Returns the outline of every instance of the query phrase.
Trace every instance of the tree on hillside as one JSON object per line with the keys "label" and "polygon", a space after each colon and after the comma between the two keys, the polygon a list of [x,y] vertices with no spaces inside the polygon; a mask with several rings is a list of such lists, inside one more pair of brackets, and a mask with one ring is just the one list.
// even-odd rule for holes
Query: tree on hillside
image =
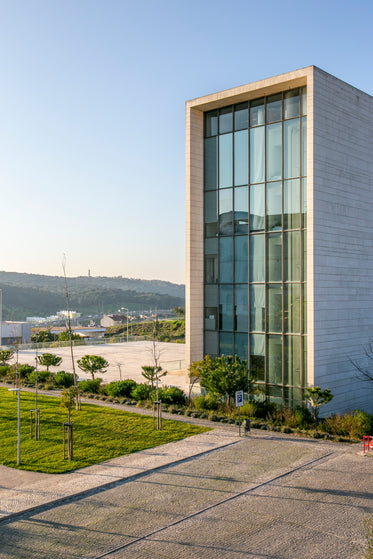
{"label": "tree on hillside", "polygon": [[92,355],[86,355],[77,360],[78,367],[84,372],[91,374],[93,381],[95,373],[99,373],[101,374],[105,373],[109,364],[102,356]]}
{"label": "tree on hillside", "polygon": [[177,306],[172,308],[173,312],[180,318],[184,318],[185,314],[185,308],[181,306]]}
{"label": "tree on hillside", "polygon": [[60,365],[62,361],[62,358],[50,353],[44,353],[44,354],[37,356],[37,361],[38,359],[39,364],[46,368],[46,369],[49,373],[49,367],[53,366],[56,367]]}
{"label": "tree on hillside", "polygon": [[15,351],[10,349],[6,349],[4,350],[0,350],[0,361],[1,365],[6,366],[8,363],[12,358],[15,352]]}

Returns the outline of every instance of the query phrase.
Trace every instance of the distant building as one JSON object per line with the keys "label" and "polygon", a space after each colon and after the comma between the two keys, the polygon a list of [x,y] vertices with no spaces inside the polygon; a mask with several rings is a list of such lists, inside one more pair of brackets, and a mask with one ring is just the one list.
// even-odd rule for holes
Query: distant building
{"label": "distant building", "polygon": [[122,314],[111,314],[105,315],[104,313],[103,317],[100,322],[101,326],[106,327],[115,326],[119,325],[124,324],[127,322],[127,316]]}
{"label": "distant building", "polygon": [[0,345],[12,345],[15,343],[26,344],[31,342],[31,324],[27,322],[19,322],[5,321],[1,323],[1,334]]}

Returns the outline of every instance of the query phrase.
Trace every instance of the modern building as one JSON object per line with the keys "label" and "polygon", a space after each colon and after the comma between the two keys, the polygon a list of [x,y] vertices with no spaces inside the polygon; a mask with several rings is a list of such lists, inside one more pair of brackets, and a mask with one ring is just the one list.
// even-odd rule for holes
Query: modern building
{"label": "modern building", "polygon": [[16,344],[25,344],[30,343],[31,339],[31,324],[27,322],[4,321],[0,323],[0,346],[4,344],[6,346]]}
{"label": "modern building", "polygon": [[306,68],[186,102],[187,261],[186,296],[187,364],[206,355],[236,354],[248,360],[250,368],[271,399],[294,406],[301,401],[303,387],[316,385],[331,389],[334,398],[327,408],[329,412],[359,409],[373,410],[373,387],[358,381],[351,360],[358,360],[364,356],[363,347],[373,335],[373,97],[315,67]]}

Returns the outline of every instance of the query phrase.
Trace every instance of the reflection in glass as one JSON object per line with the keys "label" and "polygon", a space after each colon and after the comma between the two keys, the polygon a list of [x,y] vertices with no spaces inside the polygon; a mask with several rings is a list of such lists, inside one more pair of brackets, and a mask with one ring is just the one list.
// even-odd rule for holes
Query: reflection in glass
{"label": "reflection in glass", "polygon": [[238,236],[234,238],[235,252],[235,260],[234,264],[235,274],[235,283],[248,283],[248,236]]}
{"label": "reflection in glass", "polygon": [[248,234],[248,187],[246,186],[244,187],[239,187],[234,189],[234,229],[236,234]]}
{"label": "reflection in glass", "polygon": [[301,88],[301,113],[302,115],[306,115],[307,113],[307,92],[306,87],[302,87],[304,88]]}
{"label": "reflection in glass", "polygon": [[284,336],[284,384],[298,386],[300,386],[301,365],[300,352],[300,336]]}
{"label": "reflection in glass", "polygon": [[278,180],[282,178],[282,123],[278,123],[267,126],[267,156],[266,165],[267,177],[267,181]]}
{"label": "reflection in glass", "polygon": [[281,93],[267,97],[267,115],[266,122],[269,123],[281,120],[282,118],[282,97]]}
{"label": "reflection in glass", "polygon": [[204,209],[205,237],[215,237],[217,234],[218,211],[217,208],[217,191],[205,192]]}
{"label": "reflection in glass", "polygon": [[217,110],[213,110],[206,113],[205,114],[205,135],[206,137],[213,136],[217,135],[218,131],[218,121]]}
{"label": "reflection in glass", "polygon": [[205,283],[212,284],[217,283],[218,279],[218,240],[215,238],[209,238],[205,240],[204,252],[205,254],[205,264],[204,268],[205,274]]}
{"label": "reflection in glass", "polygon": [[299,119],[295,119],[284,122],[284,178],[288,178],[299,177],[300,173],[300,123]]}
{"label": "reflection in glass", "polygon": [[302,314],[302,333],[305,334],[307,333],[307,284],[305,283],[303,284],[302,285],[303,296],[302,303],[303,301]]}
{"label": "reflection in glass", "polygon": [[273,183],[268,183],[266,190],[266,200],[267,222],[267,230],[272,231],[281,230],[282,224],[282,182],[275,182]]}
{"label": "reflection in glass", "polygon": [[267,281],[272,282],[282,281],[282,238],[281,234],[277,233],[267,234]]}
{"label": "reflection in glass", "polygon": [[212,137],[204,139],[204,186],[205,190],[212,190],[217,188],[217,180],[218,172],[217,174],[218,164],[217,141],[217,137]]}
{"label": "reflection in glass", "polygon": [[265,254],[264,247],[264,235],[260,234],[261,235],[250,235],[250,282],[265,282],[265,275],[264,258]]}
{"label": "reflection in glass", "polygon": [[219,281],[222,283],[231,283],[233,280],[233,237],[221,237],[219,240]]}
{"label": "reflection in glass", "polygon": [[234,292],[234,330],[244,332],[248,330],[248,285],[236,285]]}
{"label": "reflection in glass", "polygon": [[265,284],[255,284],[250,286],[250,327],[251,331],[265,332]]}
{"label": "reflection in glass", "polygon": [[302,265],[302,281],[307,281],[307,232],[303,230],[302,235],[302,256],[303,260]]}
{"label": "reflection in glass", "polygon": [[216,330],[217,328],[217,307],[205,307],[204,310],[204,326],[205,330]]}
{"label": "reflection in glass", "polygon": [[249,103],[245,102],[240,104],[235,105],[234,117],[235,129],[235,130],[239,130],[243,129],[248,128],[248,104]]}
{"label": "reflection in glass", "polygon": [[233,285],[221,285],[219,291],[219,297],[220,295],[219,304],[219,326],[220,330],[224,330],[231,331],[233,330]]}
{"label": "reflection in glass", "polygon": [[264,182],[264,166],[265,144],[265,127],[264,126],[257,128],[252,128],[250,131],[250,184]]}
{"label": "reflection in glass", "polygon": [[261,381],[265,380],[265,334],[250,334],[250,372],[257,380]]}
{"label": "reflection in glass", "polygon": [[218,286],[216,285],[207,285],[205,286],[204,295],[204,305],[207,307],[217,307],[218,305]]}
{"label": "reflection in glass", "polygon": [[293,180],[289,180],[284,182],[284,229],[295,229],[300,227],[300,182],[298,178]]}
{"label": "reflection in glass", "polygon": [[219,137],[219,184],[220,188],[230,187],[232,186],[233,172],[233,149],[232,134],[226,134]]}
{"label": "reflection in glass", "polygon": [[233,107],[231,106],[220,109],[219,114],[219,134],[223,134],[227,132],[231,132],[233,127]]}
{"label": "reflection in glass", "polygon": [[219,337],[220,346],[219,349],[219,355],[233,355],[233,334],[231,333],[224,333],[220,332]]}
{"label": "reflection in glass", "polygon": [[294,231],[292,232],[288,232],[284,234],[284,281],[289,281],[296,282],[300,281],[300,231]]}
{"label": "reflection in glass", "polygon": [[284,93],[284,119],[288,119],[299,116],[300,103],[299,90],[295,89]]}
{"label": "reflection in glass", "polygon": [[233,231],[233,191],[230,187],[229,189],[225,189],[219,190],[219,233],[222,235],[232,235]]}
{"label": "reflection in glass", "polygon": [[241,360],[247,360],[248,358],[248,334],[246,333],[236,333],[234,337],[234,353],[239,356]]}
{"label": "reflection in glass", "polygon": [[264,230],[264,219],[265,203],[264,205],[265,189],[264,184],[260,184],[256,185],[250,185],[250,230],[255,231]]}
{"label": "reflection in glass", "polygon": [[248,130],[244,130],[235,133],[234,140],[234,185],[248,185]]}
{"label": "reflection in glass", "polygon": [[287,333],[300,333],[300,283],[290,283],[284,285],[284,331]]}
{"label": "reflection in glass", "polygon": [[302,147],[301,145],[302,153],[302,173],[301,171],[302,176],[306,176],[307,174],[307,121],[306,117],[302,117],[302,134],[301,141]]}
{"label": "reflection in glass", "polygon": [[302,227],[305,228],[307,227],[307,179],[302,179],[302,199],[301,203],[302,213]]}
{"label": "reflection in glass", "polygon": [[218,356],[218,333],[216,332],[210,331],[206,331],[204,337],[204,353],[205,355],[209,355],[213,358],[217,356]]}
{"label": "reflection in glass", "polygon": [[267,330],[270,332],[282,332],[282,286],[277,284],[267,284]]}
{"label": "reflection in glass", "polygon": [[282,384],[282,335],[267,335],[267,366],[268,370],[267,375],[267,383]]}
{"label": "reflection in glass", "polygon": [[260,125],[264,124],[264,98],[254,100],[250,102],[250,125],[251,127]]}

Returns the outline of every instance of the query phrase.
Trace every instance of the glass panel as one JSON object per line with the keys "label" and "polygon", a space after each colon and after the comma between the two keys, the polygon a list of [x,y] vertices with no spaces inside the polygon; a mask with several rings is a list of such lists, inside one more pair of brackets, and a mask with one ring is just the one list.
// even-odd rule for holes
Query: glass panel
{"label": "glass panel", "polygon": [[293,231],[295,232],[284,233],[284,281],[300,281],[300,231]]}
{"label": "glass panel", "polygon": [[220,109],[219,114],[219,134],[223,134],[227,132],[231,132],[233,127],[233,110],[232,106],[228,107],[227,107]]}
{"label": "glass panel", "polygon": [[250,230],[253,231],[264,230],[264,208],[265,206],[264,201],[265,191],[264,184],[259,184],[250,186]]}
{"label": "glass panel", "polygon": [[205,239],[205,246],[204,250],[205,254],[205,264],[204,268],[205,276],[205,283],[212,284],[217,283],[218,279],[218,242],[216,238]]}
{"label": "glass panel", "polygon": [[220,188],[223,188],[232,186],[233,164],[233,153],[232,138],[232,134],[227,134],[219,137],[219,184]]}
{"label": "glass panel", "polygon": [[268,183],[266,190],[266,200],[267,222],[267,230],[272,231],[281,230],[282,226],[282,182],[275,182],[273,183]]}
{"label": "glass panel", "polygon": [[244,187],[239,187],[234,189],[234,223],[235,233],[240,234],[248,234],[248,187],[246,186]]}
{"label": "glass panel", "polygon": [[302,256],[303,260],[302,265],[302,281],[307,281],[307,232],[303,230],[302,235],[302,249],[303,253]]}
{"label": "glass panel", "polygon": [[301,204],[302,211],[302,227],[305,228],[307,227],[307,179],[302,179],[302,202],[301,200],[302,206]]}
{"label": "glass panel", "polygon": [[216,285],[206,285],[204,291],[204,303],[206,307],[217,307],[218,305],[218,286]]}
{"label": "glass panel", "polygon": [[307,362],[307,338],[306,336],[302,336],[302,361],[303,359],[302,366],[303,367],[302,374],[302,386],[305,386],[307,382],[307,369],[308,371]]}
{"label": "glass panel", "polygon": [[234,261],[235,273],[235,283],[248,283],[248,236],[239,236],[234,238],[235,250],[235,257]]}
{"label": "glass panel", "polygon": [[277,233],[267,234],[267,281],[274,282],[282,280],[282,239],[281,234]]}
{"label": "glass panel", "polygon": [[247,102],[235,105],[234,120],[235,126],[235,130],[239,130],[243,129],[248,128],[248,104]]}
{"label": "glass panel", "polygon": [[301,113],[302,115],[306,115],[307,113],[307,92],[306,87],[302,87],[304,88],[301,88]]}
{"label": "glass panel", "polygon": [[300,110],[300,104],[299,89],[294,89],[296,90],[289,91],[284,94],[284,119],[288,119],[299,116]]}
{"label": "glass panel", "polygon": [[264,245],[264,235],[250,235],[250,282],[265,282],[265,273],[264,260],[265,256]]}
{"label": "glass panel", "polygon": [[270,332],[282,332],[282,285],[270,284],[267,287],[267,330]]}
{"label": "glass panel", "polygon": [[254,100],[250,102],[250,126],[256,126],[264,124],[264,98]]}
{"label": "glass panel", "polygon": [[284,331],[290,333],[300,333],[300,284],[285,284],[284,289]]}
{"label": "glass panel", "polygon": [[220,330],[224,330],[233,331],[233,285],[225,285],[220,287],[219,292],[220,296],[219,313],[219,326]]}
{"label": "glass panel", "polygon": [[248,334],[246,334],[236,333],[234,337],[234,351],[235,355],[238,355],[241,359],[242,360],[247,360],[248,358]]}
{"label": "glass panel", "polygon": [[219,233],[222,235],[232,235],[233,231],[233,189],[227,189],[219,190]]}
{"label": "glass panel", "polygon": [[216,330],[217,328],[217,307],[205,307],[204,310],[204,326],[205,330]]}
{"label": "glass panel", "polygon": [[267,391],[270,401],[274,403],[278,406],[282,406],[283,404],[283,389],[282,387],[274,386],[267,386]]}
{"label": "glass panel", "polygon": [[210,111],[206,113],[205,114],[205,137],[213,136],[217,135],[218,131],[218,123],[217,110],[213,110],[215,111]]}
{"label": "glass panel", "polygon": [[265,288],[264,284],[250,285],[250,330],[252,331],[265,332]]}
{"label": "glass panel", "polygon": [[300,347],[300,336],[284,336],[284,384],[298,386],[300,386],[301,382],[300,377],[301,360]]}
{"label": "glass panel", "polygon": [[265,334],[250,334],[250,373],[258,380],[265,381]]}
{"label": "glass panel", "polygon": [[284,229],[294,229],[300,227],[300,179],[293,179],[295,180],[284,181]]}
{"label": "glass panel", "polygon": [[282,384],[282,336],[278,335],[268,335],[267,340],[267,382],[275,384]]}
{"label": "glass panel", "polygon": [[205,332],[204,341],[204,351],[205,355],[211,355],[209,356],[214,357],[218,356],[218,334],[219,333],[210,331],[211,332]]}
{"label": "glass panel", "polygon": [[234,185],[248,185],[248,130],[243,130],[239,132],[236,132],[234,140],[235,144],[234,149]]}
{"label": "glass panel", "polygon": [[266,122],[269,123],[281,120],[282,118],[282,93],[270,96],[267,99],[267,117]]}
{"label": "glass panel", "polygon": [[278,180],[282,178],[282,123],[278,123],[271,125],[267,126],[267,159],[266,163],[267,177],[267,181]]}
{"label": "glass panel", "polygon": [[217,175],[218,177],[217,168],[218,163],[217,144],[217,137],[212,137],[204,140],[204,186],[205,190],[212,190],[217,188]]}
{"label": "glass panel", "polygon": [[236,285],[234,295],[235,302],[234,307],[234,328],[236,331],[247,332],[248,330],[248,285]]}
{"label": "glass panel", "polygon": [[300,123],[299,119],[296,119],[284,122],[284,178],[300,177]]}
{"label": "glass panel", "polygon": [[220,249],[219,254],[219,281],[222,283],[233,283],[233,237],[223,237],[219,239],[219,245]]}
{"label": "glass panel", "polygon": [[302,283],[303,302],[302,300],[303,305],[302,312],[302,333],[306,334],[307,332],[307,283],[303,284]]}
{"label": "glass panel", "polygon": [[265,127],[260,127],[258,128],[254,128],[250,130],[250,183],[257,183],[264,182],[264,165],[265,143]]}
{"label": "glass panel", "polygon": [[217,207],[217,191],[213,191],[209,192],[206,192],[204,198],[204,211],[205,233],[205,237],[213,237],[217,235],[217,224],[218,220]]}
{"label": "glass panel", "polygon": [[289,387],[285,387],[284,390],[285,405],[290,408],[294,409],[298,406],[304,405],[304,403],[302,399],[302,392],[301,388]]}
{"label": "glass panel", "polygon": [[307,174],[307,122],[306,117],[302,117],[302,137],[301,141],[302,145],[302,176],[306,176]]}
{"label": "glass panel", "polygon": [[220,332],[219,337],[220,345],[219,350],[219,354],[222,355],[233,355],[233,334],[231,333],[224,333]]}

